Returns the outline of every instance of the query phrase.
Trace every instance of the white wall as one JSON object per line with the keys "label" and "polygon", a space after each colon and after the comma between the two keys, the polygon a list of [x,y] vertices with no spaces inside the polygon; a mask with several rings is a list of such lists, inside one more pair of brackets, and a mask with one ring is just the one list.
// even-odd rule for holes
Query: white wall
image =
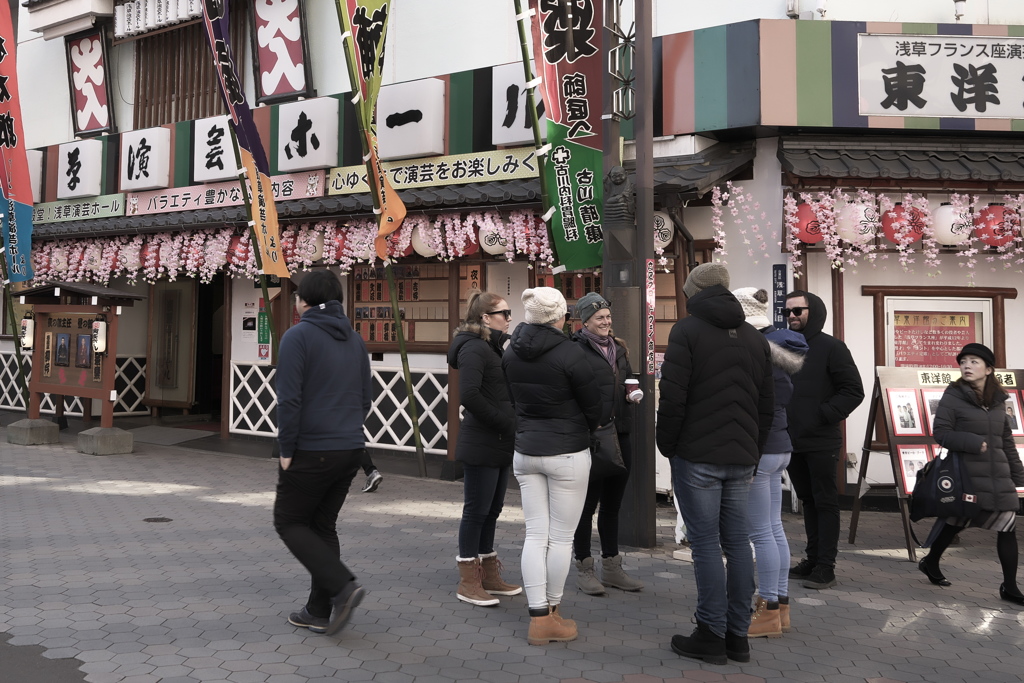
{"label": "white wall", "polygon": [[130,285],[123,279],[116,279],[109,284],[111,289],[129,292],[143,296],[148,298],[136,302],[130,307],[122,307],[122,314],[118,322],[117,355],[146,356],[147,352],[149,297],[149,285],[145,283]]}

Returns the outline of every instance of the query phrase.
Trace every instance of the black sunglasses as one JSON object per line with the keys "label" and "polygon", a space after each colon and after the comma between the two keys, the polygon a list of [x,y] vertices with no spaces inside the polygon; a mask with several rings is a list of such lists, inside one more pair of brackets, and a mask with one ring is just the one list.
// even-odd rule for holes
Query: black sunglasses
{"label": "black sunglasses", "polygon": [[792,314],[798,317],[802,315],[805,310],[808,310],[808,307],[804,307],[782,308],[782,314],[787,317]]}
{"label": "black sunglasses", "polygon": [[512,311],[508,309],[500,310],[488,312],[487,311],[486,315],[503,315],[506,320],[511,320],[512,315]]}

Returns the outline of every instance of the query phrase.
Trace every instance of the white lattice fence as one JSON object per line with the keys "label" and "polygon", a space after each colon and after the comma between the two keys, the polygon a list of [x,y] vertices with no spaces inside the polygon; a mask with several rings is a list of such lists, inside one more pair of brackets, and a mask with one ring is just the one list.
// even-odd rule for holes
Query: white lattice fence
{"label": "white lattice fence", "polygon": [[[115,383],[117,394],[114,410],[114,416],[143,415],[149,414],[149,408],[141,405],[145,394],[146,366],[146,357],[118,356]],[[0,354],[0,409],[23,411],[25,406],[16,372],[16,355],[12,352]],[[65,416],[78,417],[84,414],[82,399],[78,397],[65,396]],[[52,394],[44,394],[39,411],[44,414],[53,414],[55,409]],[[31,357],[27,354],[23,354],[23,360],[30,375],[31,372]]]}
{"label": "white lattice fence", "polygon": [[[391,450],[415,451],[412,424],[406,411],[405,385],[400,368],[373,367],[372,371],[373,399],[371,411],[364,424],[367,445]],[[275,421],[276,393],[271,385],[274,369],[270,366],[232,363],[230,432],[264,436],[276,436],[277,430]],[[445,454],[447,449],[448,370],[412,371],[411,375],[418,402],[421,437],[427,453]]]}

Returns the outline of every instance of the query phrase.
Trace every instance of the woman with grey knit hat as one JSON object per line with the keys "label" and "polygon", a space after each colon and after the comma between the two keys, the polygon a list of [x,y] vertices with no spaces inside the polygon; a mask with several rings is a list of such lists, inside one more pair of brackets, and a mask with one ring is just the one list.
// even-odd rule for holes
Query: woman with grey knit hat
{"label": "woman with grey knit hat", "polygon": [[[604,595],[608,586],[627,591],[640,591],[644,584],[622,570],[622,557],[618,548],[618,516],[631,466],[631,442],[629,437],[633,421],[632,404],[643,400],[639,388],[628,390],[625,383],[632,373],[625,344],[612,334],[611,304],[598,293],[587,293],[578,300],[575,308],[584,328],[573,335],[573,340],[583,349],[598,382],[602,403],[601,426],[614,421],[626,471],[623,475],[590,480],[582,515],[576,530],[573,544],[577,573],[577,586],[582,592],[592,595]],[[591,553],[593,518],[600,503],[597,526],[601,544],[602,568],[600,581],[596,576],[594,559]]]}
{"label": "woman with grey knit hat", "polygon": [[555,288],[539,287],[525,290],[522,296],[526,321],[517,326],[501,361],[517,418],[512,469],[520,487],[526,534],[522,555],[522,574],[531,620],[527,642],[534,645],[577,638],[576,622],[562,618],[558,611],[570,565],[573,536],[584,505],[590,468],[590,434],[597,428],[601,412],[600,395],[595,378],[582,349],[561,331],[567,309],[564,297]]}

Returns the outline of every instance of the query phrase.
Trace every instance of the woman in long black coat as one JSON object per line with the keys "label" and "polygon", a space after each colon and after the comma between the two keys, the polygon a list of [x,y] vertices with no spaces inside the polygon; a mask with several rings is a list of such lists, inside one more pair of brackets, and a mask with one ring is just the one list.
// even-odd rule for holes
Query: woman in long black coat
{"label": "woman in long black coat", "polygon": [[459,555],[457,562],[460,578],[457,590],[458,599],[475,605],[492,606],[500,602],[493,595],[511,596],[521,593],[523,587],[506,583],[501,579],[494,541],[497,520],[502,510],[514,450],[515,416],[501,364],[502,348],[509,338],[508,331],[511,312],[506,301],[497,294],[482,292],[470,298],[465,322],[457,329],[448,353],[448,364],[458,372],[460,402],[464,411],[455,453],[464,470],[464,509],[459,531]]}
{"label": "woman in long black coat", "polygon": [[1024,607],[1024,598],[1017,584],[1018,548],[1015,530],[1015,520],[1019,502],[1015,486],[1024,486],[1024,470],[1013,439],[1004,406],[1008,397],[993,373],[995,364],[994,352],[982,344],[972,343],[965,346],[957,356],[962,377],[947,388],[936,411],[933,432],[938,443],[962,457],[981,511],[971,518],[949,518],[928,553],[919,563],[919,568],[933,584],[944,586],[951,585],[939,569],[939,560],[955,535],[967,526],[997,531],[997,550],[1004,580],[999,589],[999,597]]}

